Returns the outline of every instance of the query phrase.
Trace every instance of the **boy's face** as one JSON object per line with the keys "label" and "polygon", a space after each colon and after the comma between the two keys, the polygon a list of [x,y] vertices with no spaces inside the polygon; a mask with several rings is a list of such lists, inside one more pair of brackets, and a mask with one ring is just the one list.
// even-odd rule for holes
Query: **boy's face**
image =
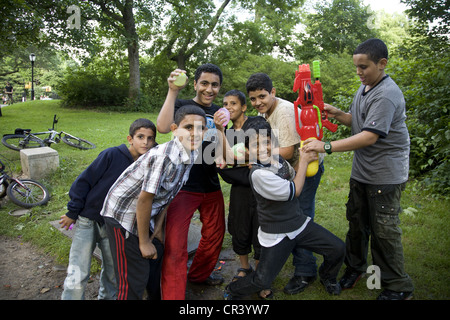
{"label": "boy's face", "polygon": [[132,137],[130,136],[127,137],[130,146],[129,149],[132,155],[135,159],[141,155],[145,154],[149,149],[155,146],[155,134],[152,129],[146,128],[139,128]]}
{"label": "boy's face", "polygon": [[211,105],[218,94],[220,90],[221,85],[219,76],[213,73],[202,72],[198,80],[199,81],[194,81],[194,88],[196,92],[196,96],[193,100],[200,104],[207,107],[211,106]]}
{"label": "boy's face", "polygon": [[203,140],[203,136],[207,129],[205,120],[203,116],[192,114],[187,114],[183,119],[178,126],[176,124],[172,124],[171,127],[173,134],[179,139],[185,150],[189,152],[199,148],[201,145]]}
{"label": "boy's face", "polygon": [[269,92],[265,89],[261,90],[250,91],[248,94],[252,105],[254,108],[258,110],[258,112],[262,114],[271,113],[274,106],[276,105],[275,88],[272,88],[271,92]]}
{"label": "boy's face", "polygon": [[225,107],[230,113],[230,120],[234,121],[236,120],[246,111],[247,107],[246,105],[242,105],[238,97],[236,96],[228,96],[223,98],[223,107]]}
{"label": "boy's face", "polygon": [[272,147],[271,140],[270,136],[263,134],[258,134],[250,137],[248,150],[249,154],[250,161],[254,161],[255,157],[261,164],[267,164],[271,162],[272,156]]}
{"label": "boy's face", "polygon": [[378,84],[385,74],[384,70],[387,64],[387,59],[383,58],[377,63],[369,59],[368,54],[357,54],[353,56],[353,61],[356,68],[356,72],[359,77],[362,84],[367,86],[369,89],[373,87]]}

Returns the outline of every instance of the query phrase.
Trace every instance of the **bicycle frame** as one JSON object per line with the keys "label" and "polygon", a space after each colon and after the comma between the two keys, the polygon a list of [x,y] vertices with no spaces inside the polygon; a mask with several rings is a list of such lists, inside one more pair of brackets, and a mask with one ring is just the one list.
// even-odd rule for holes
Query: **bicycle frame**
{"label": "bicycle frame", "polygon": [[[62,131],[60,132],[56,131],[55,129],[55,125],[58,121],[55,114],[52,125],[52,127],[47,131],[45,131],[33,133],[30,132],[27,134],[27,138],[25,138],[25,140],[29,138],[28,137],[34,137],[34,138],[42,140],[45,144],[49,146],[52,143],[58,143],[61,137],[61,134],[66,133]],[[37,136],[42,135],[46,135],[44,134],[48,134],[48,138],[42,139]],[[58,136],[58,140],[54,140],[56,136]]]}
{"label": "bicycle frame", "polygon": [[[8,148],[18,151],[25,148],[31,148],[49,146],[53,143],[59,143],[61,140],[69,146],[84,150],[96,148],[95,144],[85,139],[80,138],[63,131],[57,131],[55,126],[58,121],[56,115],[54,115],[52,127],[48,131],[36,132],[31,132],[31,129],[16,129],[15,133],[5,135],[1,138],[1,142]],[[43,139],[38,136],[47,135],[47,137]]]}

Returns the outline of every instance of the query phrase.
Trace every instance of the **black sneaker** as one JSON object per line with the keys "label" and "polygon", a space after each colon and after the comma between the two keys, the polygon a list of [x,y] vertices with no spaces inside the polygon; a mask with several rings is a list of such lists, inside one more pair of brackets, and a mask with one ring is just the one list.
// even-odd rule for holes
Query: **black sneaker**
{"label": "black sneaker", "polygon": [[303,276],[293,276],[289,281],[287,285],[284,288],[284,292],[291,295],[296,294],[302,292],[311,284],[316,280],[316,276],[309,277]]}
{"label": "black sneaker", "polygon": [[327,292],[331,295],[338,295],[340,294],[342,289],[341,288],[340,284],[338,283],[336,279],[325,279],[327,280],[321,279],[320,281],[324,286]]}
{"label": "black sneaker", "polygon": [[214,286],[222,284],[224,282],[224,278],[221,275],[213,273],[206,279],[205,284],[212,286]]}
{"label": "black sneaker", "polygon": [[363,274],[362,272],[353,271],[347,268],[344,274],[339,283],[342,289],[342,290],[351,289],[353,288],[360,279]]}
{"label": "black sneaker", "polygon": [[381,292],[381,293],[377,298],[377,300],[410,300],[414,297],[413,296],[412,292],[397,292],[387,289],[386,289]]}

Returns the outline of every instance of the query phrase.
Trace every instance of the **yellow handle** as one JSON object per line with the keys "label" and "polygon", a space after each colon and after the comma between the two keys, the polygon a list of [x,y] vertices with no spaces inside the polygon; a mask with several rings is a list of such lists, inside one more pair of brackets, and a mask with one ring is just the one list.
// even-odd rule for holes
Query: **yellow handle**
{"label": "yellow handle", "polygon": [[[319,166],[319,161],[317,160],[314,161],[309,163],[307,169],[306,173],[306,177],[311,177],[317,174]],[[301,144],[300,146],[302,149],[304,141],[301,141]],[[317,138],[312,138],[315,139]]]}

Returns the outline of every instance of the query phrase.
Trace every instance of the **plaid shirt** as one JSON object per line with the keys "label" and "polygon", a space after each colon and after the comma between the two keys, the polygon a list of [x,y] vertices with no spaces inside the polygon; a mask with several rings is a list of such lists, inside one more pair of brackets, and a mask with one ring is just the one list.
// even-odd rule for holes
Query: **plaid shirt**
{"label": "plaid shirt", "polygon": [[199,152],[196,150],[188,154],[177,137],[169,142],[156,146],[143,155],[125,170],[112,186],[105,199],[101,215],[107,217],[113,218],[119,222],[123,228],[137,236],[136,208],[139,195],[141,191],[146,191],[155,195],[153,201],[151,213],[151,229],[154,229],[154,217],[161,212],[168,205],[188,179],[190,170]]}

